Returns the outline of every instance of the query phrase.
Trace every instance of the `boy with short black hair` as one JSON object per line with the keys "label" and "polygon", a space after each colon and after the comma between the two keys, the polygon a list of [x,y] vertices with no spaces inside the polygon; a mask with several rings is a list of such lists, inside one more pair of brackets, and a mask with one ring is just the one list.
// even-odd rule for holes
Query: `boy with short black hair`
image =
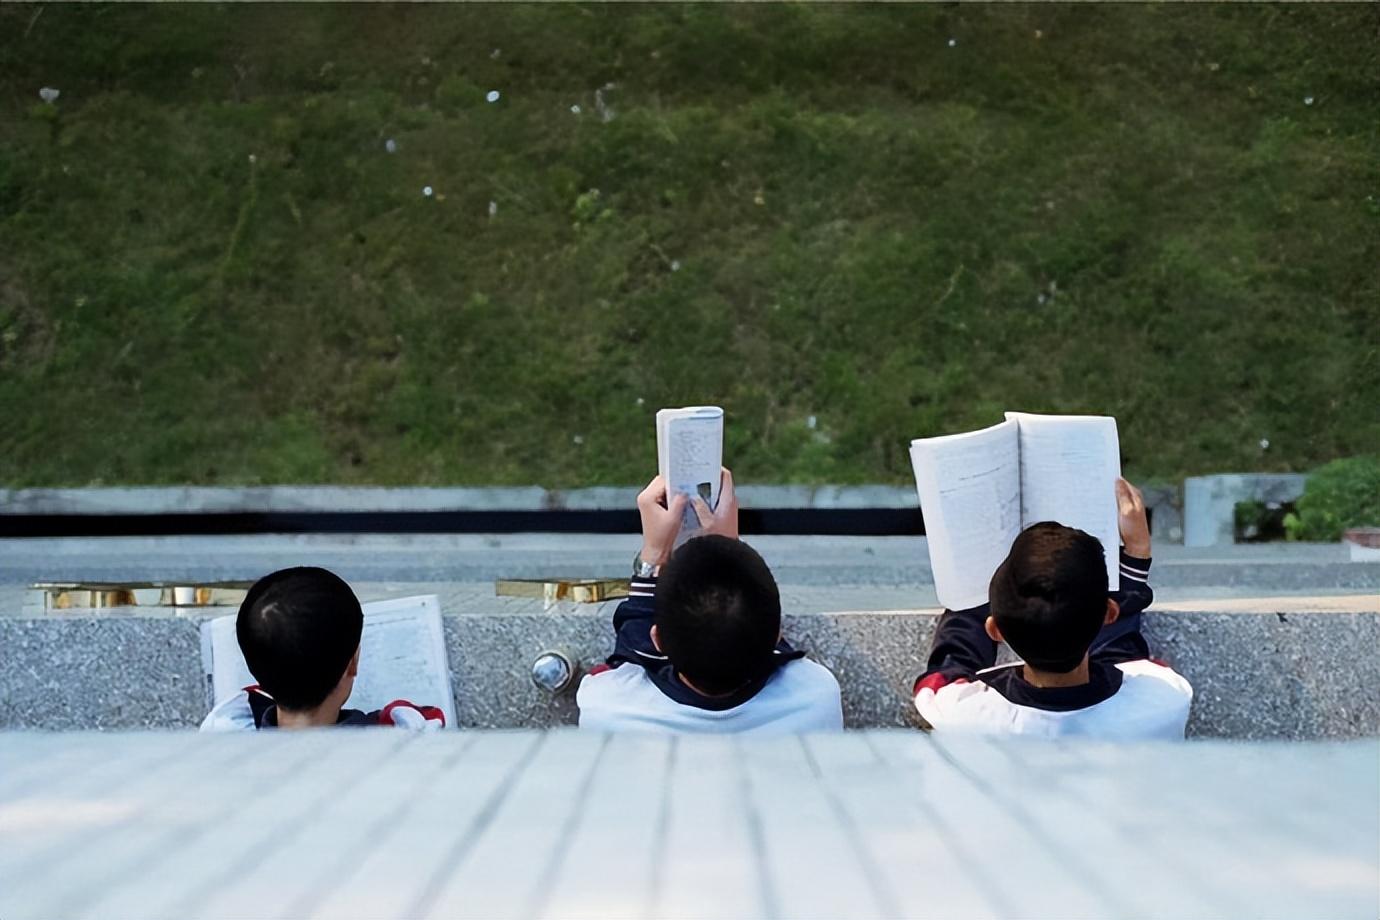
{"label": "boy with short black hair", "polygon": [[658,475],[638,497],[644,537],[643,549],[635,559],[630,597],[614,612],[615,646],[612,656],[582,680],[577,695],[581,728],[611,731],[695,732],[792,732],[842,729],[840,688],[833,674],[782,639],[779,591],[767,565],[753,549],[738,540],[737,504],[730,472],[724,469],[719,506],[713,511],[697,496],[692,502],[704,532],[671,553],[687,502],[682,494],[667,502],[665,482]]}
{"label": "boy with short black hair", "polygon": [[[927,668],[915,687],[915,706],[932,729],[1054,737],[1075,735],[1122,739],[1183,738],[1192,696],[1192,686],[1168,666],[1151,658],[1140,628],[1142,612],[1154,598],[1149,584],[1150,540],[1142,494],[1124,480],[1117,481],[1117,496],[1121,537],[1120,590],[1109,597],[1103,545],[1087,533],[1052,522],[1036,523],[1018,535],[1008,556],[992,577],[988,604],[962,611],[945,611],[938,624]],[[995,668],[997,643],[1005,641],[1023,661]]]}
{"label": "boy with short black hair", "polygon": [[216,730],[391,725],[423,729],[443,728],[445,718],[440,709],[398,700],[373,713],[343,708],[351,693],[358,672],[363,621],[362,605],[346,582],[323,568],[300,567],[276,571],[254,583],[241,605],[236,622],[236,637],[249,670],[258,682],[215,706],[200,726],[202,730]]}

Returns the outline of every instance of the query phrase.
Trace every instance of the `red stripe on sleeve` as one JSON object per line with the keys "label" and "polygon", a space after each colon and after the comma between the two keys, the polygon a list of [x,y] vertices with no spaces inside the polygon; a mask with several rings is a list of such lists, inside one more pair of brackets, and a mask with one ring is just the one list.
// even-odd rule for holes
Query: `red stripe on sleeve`
{"label": "red stripe on sleeve", "polygon": [[952,684],[968,683],[968,679],[961,677],[951,680],[941,672],[934,672],[920,678],[913,687],[913,695],[917,695],[922,690],[927,689],[937,692],[945,686]]}
{"label": "red stripe on sleeve", "polygon": [[422,714],[424,718],[430,721],[439,720],[444,728],[445,718],[443,711],[436,707],[415,705],[409,701],[400,699],[390,702],[380,711],[379,724],[391,726],[395,724],[392,714],[393,710],[398,707],[406,707],[414,710]]}

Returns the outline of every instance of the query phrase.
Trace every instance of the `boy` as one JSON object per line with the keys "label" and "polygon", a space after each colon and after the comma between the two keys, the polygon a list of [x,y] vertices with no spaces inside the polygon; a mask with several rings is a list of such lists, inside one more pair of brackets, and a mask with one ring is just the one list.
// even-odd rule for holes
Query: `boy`
{"label": "boy", "polygon": [[[1151,658],[1140,628],[1141,614],[1154,597],[1147,581],[1150,564],[1150,537],[1141,493],[1123,479],[1116,486],[1122,549],[1120,566],[1121,590],[1109,597],[1104,554],[1100,542],[1084,532],[1048,521],[1030,526],[1017,537],[1008,556],[992,577],[987,605],[963,611],[945,611],[938,624],[926,672],[916,684],[914,702],[921,715],[933,729],[1052,737],[1076,735],[1114,739],[1183,738],[1193,691],[1184,677]],[[998,642],[1005,641],[1024,661],[994,668]]]}
{"label": "boy", "polygon": [[397,726],[431,730],[445,726],[442,710],[399,700],[371,713],[342,708],[350,696],[358,672],[363,621],[362,606],[346,582],[324,568],[302,567],[277,571],[257,581],[248,592],[237,614],[236,633],[246,664],[258,683],[216,705],[201,725],[201,730],[295,729],[328,726]]}
{"label": "boy", "polygon": [[713,511],[697,496],[693,505],[704,532],[672,553],[687,499],[678,494],[668,504],[666,484],[658,475],[638,497],[644,541],[635,563],[630,597],[614,613],[616,641],[612,656],[583,679],[577,694],[580,728],[608,731],[694,732],[785,732],[842,730],[841,691],[831,671],[805,658],[782,638],[779,592],[771,572],[758,554],[738,539],[738,509],[730,472],[724,468],[719,506]]}

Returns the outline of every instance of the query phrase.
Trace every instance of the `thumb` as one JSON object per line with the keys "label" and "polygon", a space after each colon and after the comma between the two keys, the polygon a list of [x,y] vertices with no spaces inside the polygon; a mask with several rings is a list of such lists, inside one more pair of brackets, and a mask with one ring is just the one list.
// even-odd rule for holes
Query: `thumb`
{"label": "thumb", "polygon": [[1123,479],[1118,479],[1116,483],[1116,498],[1119,511],[1123,514],[1130,514],[1134,512],[1135,508],[1134,498],[1131,494],[1128,483]]}
{"label": "thumb", "polygon": [[712,525],[714,518],[713,513],[705,501],[697,495],[692,500],[692,504],[697,518],[701,526],[707,528]]}

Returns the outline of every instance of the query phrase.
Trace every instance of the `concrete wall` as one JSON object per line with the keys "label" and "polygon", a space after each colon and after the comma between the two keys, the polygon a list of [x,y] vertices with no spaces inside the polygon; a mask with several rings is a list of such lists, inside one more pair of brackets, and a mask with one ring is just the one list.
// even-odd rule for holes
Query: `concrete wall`
{"label": "concrete wall", "polygon": [[[1380,598],[1363,598],[1347,612],[1290,612],[1262,601],[1249,608],[1175,610],[1148,614],[1146,630],[1154,650],[1189,678],[1196,690],[1190,733],[1202,737],[1313,739],[1380,735],[1380,624]],[[171,615],[105,616],[0,617],[0,728],[99,729],[194,726],[206,711],[197,619]],[[448,615],[444,620],[458,714],[464,727],[545,726],[574,721],[573,701],[567,697],[552,700],[530,684],[530,661],[547,647],[564,647],[590,664],[607,654],[611,639],[608,619],[596,608],[565,607],[556,613]],[[786,618],[787,635],[836,672],[843,686],[846,718],[851,727],[914,725],[908,694],[934,630],[934,611],[811,614]]]}
{"label": "concrete wall", "polygon": [[1224,474],[1187,478],[1184,482],[1183,514],[1183,544],[1189,547],[1201,547],[1229,545],[1235,542],[1234,510],[1237,504],[1244,501],[1277,502],[1291,502],[1301,497],[1307,481],[1306,474]]}

